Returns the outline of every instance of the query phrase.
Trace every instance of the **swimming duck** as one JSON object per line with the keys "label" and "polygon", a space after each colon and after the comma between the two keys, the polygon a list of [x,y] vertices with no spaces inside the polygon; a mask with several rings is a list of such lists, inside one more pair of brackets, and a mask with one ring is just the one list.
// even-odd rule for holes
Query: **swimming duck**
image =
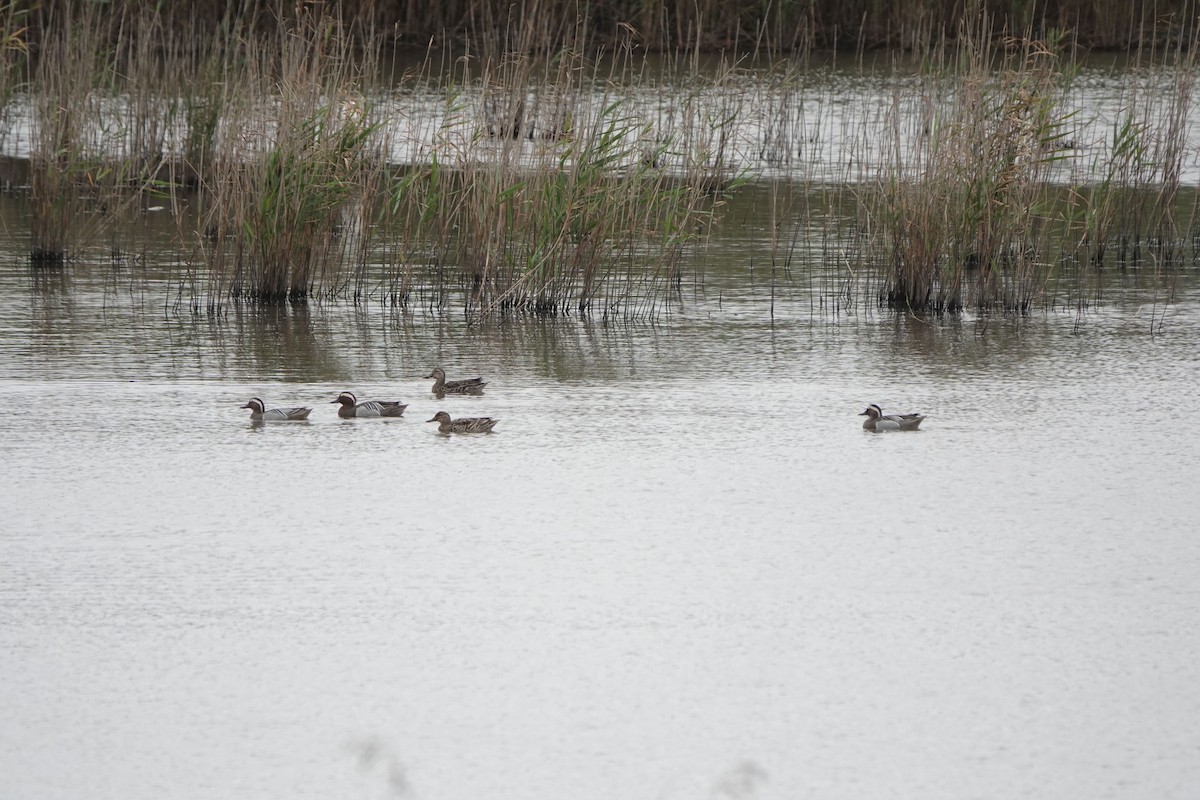
{"label": "swimming duck", "polygon": [[338,410],[338,416],[342,418],[369,417],[400,417],[408,405],[395,401],[366,401],[359,403],[352,392],[344,391],[332,402],[341,404]]}
{"label": "swimming duck", "polygon": [[258,398],[253,398],[240,408],[251,410],[251,421],[297,421],[306,420],[312,409],[304,407],[298,407],[266,409],[263,401]]}
{"label": "swimming duck", "polygon": [[863,429],[871,431],[890,431],[894,430],[903,431],[917,430],[920,424],[926,416],[916,413],[893,415],[883,415],[881,407],[876,404],[871,404],[859,415],[868,417],[863,424]]}
{"label": "swimming duck", "polygon": [[440,398],[447,394],[470,394],[475,395],[482,394],[484,387],[488,384],[479,377],[452,381],[447,381],[444,371],[439,367],[435,367],[431,373],[425,377],[436,379],[431,391]]}
{"label": "swimming duck", "polygon": [[429,422],[439,422],[439,433],[490,433],[499,420],[488,417],[451,419],[448,413],[439,410]]}

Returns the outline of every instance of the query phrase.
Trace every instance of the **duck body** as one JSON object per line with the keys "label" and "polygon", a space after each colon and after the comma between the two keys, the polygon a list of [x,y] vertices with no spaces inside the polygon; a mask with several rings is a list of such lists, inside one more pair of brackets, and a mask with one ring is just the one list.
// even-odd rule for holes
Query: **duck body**
{"label": "duck body", "polygon": [[312,409],[305,407],[276,408],[267,409],[261,398],[253,398],[240,408],[251,410],[251,421],[299,421],[306,420]]}
{"label": "duck body", "polygon": [[464,394],[477,395],[482,394],[487,383],[479,377],[450,381],[446,380],[445,372],[439,367],[435,367],[427,377],[435,380],[431,391],[440,398],[447,394]]}
{"label": "duck body", "polygon": [[337,414],[341,418],[399,417],[400,417],[408,405],[395,401],[366,401],[359,403],[352,392],[346,391],[339,394],[337,398],[330,402],[340,404]]}
{"label": "duck body", "polygon": [[439,411],[428,422],[437,422],[439,433],[490,433],[499,420],[489,417],[464,418],[452,419],[445,411]]}
{"label": "duck body", "polygon": [[875,432],[890,431],[910,431],[917,430],[921,422],[926,418],[923,414],[913,413],[893,415],[884,415],[881,408],[876,404],[871,404],[859,415],[867,417],[862,426],[866,430]]}

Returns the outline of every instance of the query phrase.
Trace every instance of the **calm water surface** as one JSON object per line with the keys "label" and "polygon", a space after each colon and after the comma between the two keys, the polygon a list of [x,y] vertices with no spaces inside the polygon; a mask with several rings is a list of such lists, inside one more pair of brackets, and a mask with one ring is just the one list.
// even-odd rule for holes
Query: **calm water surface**
{"label": "calm water surface", "polygon": [[[885,315],[813,316],[807,303],[779,307],[772,326],[761,294],[688,305],[662,326],[527,322],[479,327],[344,305],[198,321],[162,312],[166,291],[81,265],[36,280],[11,257],[0,270],[0,450],[6,467],[0,564],[0,796],[37,799],[425,797],[431,800],[576,800],[720,798],[1187,798],[1200,783],[1200,654],[1196,477],[1200,472],[1200,432],[1186,420],[1196,401],[1200,297],[1185,285],[1157,337],[1147,334],[1157,308],[1117,293],[1083,317],[1042,314],[1023,320],[922,321]],[[402,420],[338,420],[330,402],[340,390],[412,404]],[[869,402],[930,415],[921,433],[868,435],[856,415]],[[491,380],[484,397],[436,400],[423,377],[433,365]],[[501,418],[493,436],[445,438],[424,422],[438,409]],[[272,405],[313,405],[310,422],[256,427],[238,406],[256,394]]]}

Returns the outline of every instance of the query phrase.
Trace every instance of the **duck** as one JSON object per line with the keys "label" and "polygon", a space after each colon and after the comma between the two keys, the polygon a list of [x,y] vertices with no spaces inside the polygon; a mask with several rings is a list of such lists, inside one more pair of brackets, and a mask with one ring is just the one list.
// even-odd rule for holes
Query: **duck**
{"label": "duck", "polygon": [[868,417],[863,424],[864,429],[870,431],[908,431],[917,430],[920,424],[926,417],[918,413],[913,413],[894,415],[884,415],[880,406],[876,404],[871,404],[859,415]]}
{"label": "duck", "polygon": [[499,420],[490,417],[464,418],[452,419],[447,412],[439,411],[428,422],[439,422],[438,429],[440,433],[490,433]]}
{"label": "duck", "polygon": [[482,394],[483,390],[487,383],[479,377],[450,381],[446,380],[445,372],[439,367],[435,367],[426,378],[433,378],[435,381],[431,391],[440,398],[447,394],[470,394],[475,395]]}
{"label": "duck", "polygon": [[299,421],[306,420],[311,412],[312,408],[302,407],[279,408],[267,409],[261,398],[252,398],[240,408],[251,410],[251,421]]}
{"label": "duck", "polygon": [[342,418],[383,417],[398,417],[402,415],[408,405],[395,401],[365,401],[361,403],[357,402],[356,397],[352,392],[342,391],[332,403],[339,403],[338,416]]}

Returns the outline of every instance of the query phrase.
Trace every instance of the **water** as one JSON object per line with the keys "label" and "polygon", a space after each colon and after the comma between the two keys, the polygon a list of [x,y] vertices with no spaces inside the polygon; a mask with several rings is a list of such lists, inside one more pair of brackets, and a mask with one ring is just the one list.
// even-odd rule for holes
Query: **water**
{"label": "water", "polygon": [[[16,243],[0,273],[0,452],[6,466],[0,557],[0,795],[24,798],[300,798],[413,796],[441,800],[574,798],[1188,798],[1200,779],[1195,487],[1200,437],[1186,419],[1195,402],[1200,291],[1188,276],[1167,311],[1118,286],[1088,314],[929,321],[890,316],[813,314],[806,300],[779,303],[773,326],[762,289],[687,303],[662,326],[524,322],[479,326],[345,305],[197,320],[165,312],[167,289],[130,269],[81,264],[34,279]],[[402,420],[339,420],[331,402],[340,390],[412,404]],[[869,402],[930,415],[920,433],[869,435],[856,415]],[[424,376],[433,365],[491,380],[484,396],[435,400]],[[437,409],[501,418],[492,436],[445,438],[424,421]],[[254,426],[239,406],[256,394],[272,405],[314,406],[308,423]]]}
{"label": "water", "polygon": [[[740,60],[737,68],[710,63],[697,75],[677,74],[650,58],[645,69],[610,80],[605,69],[585,72],[572,87],[536,86],[510,95],[497,86],[459,85],[450,94],[440,78],[417,82],[410,71],[398,67],[394,83],[381,77],[366,95],[378,133],[374,140],[391,164],[426,164],[436,152],[441,166],[485,163],[503,156],[537,169],[553,169],[572,160],[570,147],[549,141],[567,113],[585,130],[594,125],[619,139],[620,164],[630,168],[649,155],[672,175],[709,170],[722,175],[824,182],[886,182],[900,163],[915,176],[925,169],[921,158],[933,119],[949,125],[953,94],[941,80],[886,56],[871,64],[839,58],[784,72]],[[1187,116],[1189,91],[1198,77],[1185,67],[1138,67],[1112,56],[1097,55],[1067,70],[1054,105],[1057,123],[1043,134],[1057,137],[1061,146],[1044,170],[1044,178],[1071,187],[1112,181],[1154,186],[1171,173],[1186,187],[1200,182],[1200,128],[1170,121]],[[89,96],[87,138],[101,152],[135,158],[180,157],[187,127],[173,98],[149,106],[140,86],[125,94]],[[7,164],[28,159],[35,139],[34,105],[26,94],[18,92],[0,112],[0,180],[20,184],[28,181],[27,170]],[[509,109],[524,98],[528,139],[501,143],[485,134],[496,127],[495,108]],[[1130,158],[1116,146],[1125,126],[1145,129],[1139,142],[1153,157]],[[156,120],[149,153],[128,153],[147,117]],[[272,140],[268,129],[245,137],[244,152],[253,155]]]}
{"label": "water", "polygon": [[[1190,798],[1200,780],[1200,655],[1196,475],[1200,473],[1200,437],[1189,418],[1199,375],[1200,285],[1193,266],[1105,272],[1086,286],[1047,287],[1054,299],[1029,317],[919,319],[873,312],[869,285],[840,307],[844,259],[823,260],[819,235],[797,234],[795,264],[769,282],[769,190],[745,186],[710,245],[685,264],[685,289],[652,326],[576,319],[463,324],[460,302],[435,318],[419,295],[412,314],[343,302],[197,318],[174,312],[184,254],[168,212],[146,213],[116,241],[120,258],[89,246],[61,271],[28,269],[28,209],[9,193],[0,202],[0,455],[5,465],[0,534],[0,798],[49,799],[421,797],[430,800],[646,800],[1066,798]],[[754,111],[731,145],[735,166],[773,177],[844,178],[847,138],[883,121],[880,83],[813,78],[817,103],[735,86]],[[1105,135],[1134,90],[1120,80],[1084,73],[1070,101],[1087,107],[1059,175],[1066,184],[1104,157]],[[361,398],[410,402],[402,420],[338,420],[332,399],[348,388]],[[857,415],[869,403],[929,414],[919,433],[869,435]],[[397,161],[444,125],[397,97]],[[436,410],[501,418],[495,435],[446,438],[425,422]],[[435,400],[424,377],[433,366],[491,381],[484,396]],[[250,397],[315,408],[307,423],[254,425],[240,407]],[[763,156],[763,137],[787,110],[787,158]],[[1187,205],[1198,152],[1190,141],[1181,168]],[[18,155],[28,133],[18,123],[0,143]],[[669,89],[633,104],[650,114]]]}

